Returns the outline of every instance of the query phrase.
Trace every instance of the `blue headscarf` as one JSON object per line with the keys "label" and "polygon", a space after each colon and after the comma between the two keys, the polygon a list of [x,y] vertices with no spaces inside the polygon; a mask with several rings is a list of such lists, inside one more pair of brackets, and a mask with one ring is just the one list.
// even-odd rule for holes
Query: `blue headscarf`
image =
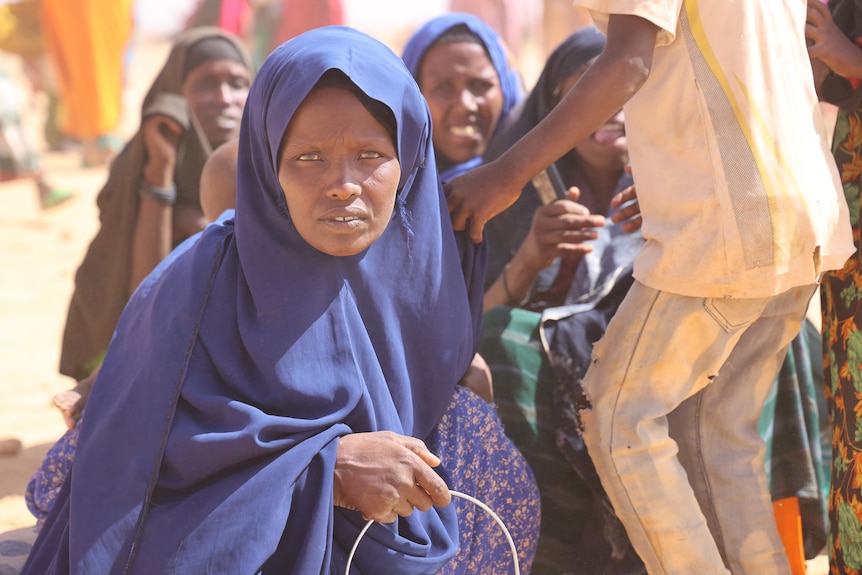
{"label": "blue headscarf", "polygon": [[[444,14],[428,21],[410,37],[404,49],[402,58],[418,83],[420,68],[425,54],[438,38],[454,27],[463,25],[481,40],[499,77],[503,99],[502,113],[495,129],[502,125],[509,112],[524,96],[523,82],[517,70],[510,65],[507,51],[500,36],[484,21],[473,15],[453,12]],[[442,181],[447,182],[464,173],[482,164],[482,157],[477,157],[445,170],[440,175]]]}
{"label": "blue headscarf", "polygon": [[[240,130],[235,221],[221,220],[179,248],[138,288],[123,315],[87,405],[73,471],[33,550],[28,573],[51,573],[50,561],[68,558],[80,572],[113,573],[130,564],[132,573],[198,572],[307,574],[343,572],[346,554],[364,522],[358,513],[333,507],[333,473],[339,436],[354,432],[389,430],[424,439],[439,421],[473,355],[481,305],[482,257],[466,236],[454,234],[436,171],[430,136],[431,117],[418,88],[400,59],[381,43],[349,28],[331,27],[314,30],[285,43],[268,57],[251,87]],[[294,230],[277,177],[277,148],[293,114],[326,70],[339,69],[365,94],[389,107],[397,121],[397,146],[402,172],[394,215],[383,235],[362,254],[336,258],[313,249]],[[364,573],[434,574],[457,551],[457,523],[452,506],[416,513],[389,526],[375,525],[363,540],[353,564]]]}

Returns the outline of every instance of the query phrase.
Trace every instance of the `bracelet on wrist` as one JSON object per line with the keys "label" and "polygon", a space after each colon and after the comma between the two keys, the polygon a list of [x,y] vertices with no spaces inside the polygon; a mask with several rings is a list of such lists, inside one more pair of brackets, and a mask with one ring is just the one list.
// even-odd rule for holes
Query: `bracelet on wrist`
{"label": "bracelet on wrist", "polygon": [[527,303],[529,299],[529,292],[524,298],[519,300],[513,296],[508,285],[507,278],[507,272],[509,268],[508,262],[504,267],[501,274],[503,290],[507,299],[507,305],[511,307],[520,307]]}
{"label": "bracelet on wrist", "polygon": [[146,181],[146,179],[142,179],[139,189],[139,195],[148,197],[166,205],[172,205],[176,202],[177,196],[177,191],[175,185],[166,188],[155,186]]}

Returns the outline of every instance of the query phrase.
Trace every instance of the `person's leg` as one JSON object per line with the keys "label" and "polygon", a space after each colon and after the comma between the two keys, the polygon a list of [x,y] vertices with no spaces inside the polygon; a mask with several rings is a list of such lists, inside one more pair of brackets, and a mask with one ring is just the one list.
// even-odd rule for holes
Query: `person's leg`
{"label": "person's leg", "polygon": [[761,317],[746,329],[711,384],[681,405],[669,417],[671,435],[680,447],[678,455],[727,564],[733,573],[748,574],[791,573],[776,524],[764,466],[765,445],[756,427],[766,396],[786,354],[787,346],[798,333],[814,287],[806,286],[788,291],[770,300]]}
{"label": "person's leg", "polygon": [[[591,406],[581,411],[585,442],[606,490],[635,547],[651,574],[706,575],[728,573],[686,474],[677,457],[677,445],[668,434],[667,415],[713,380],[745,330],[763,313],[770,299],[744,300],[708,300],[679,296],[650,289],[636,282],[610,324],[604,337],[594,347],[592,364],[583,382],[584,391]],[[785,571],[762,571],[758,575]]]}

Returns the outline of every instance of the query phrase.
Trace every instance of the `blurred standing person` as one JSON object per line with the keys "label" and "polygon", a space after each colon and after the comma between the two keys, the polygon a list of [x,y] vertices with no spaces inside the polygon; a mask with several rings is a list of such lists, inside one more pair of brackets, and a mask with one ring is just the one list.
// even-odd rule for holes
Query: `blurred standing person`
{"label": "blurred standing person", "polygon": [[345,24],[343,0],[316,0],[312,2],[305,0],[254,0],[254,40],[254,60],[261,63],[273,50],[284,42],[307,31],[324,26]]}
{"label": "blurred standing person", "polygon": [[67,137],[81,141],[83,155],[82,162],[85,167],[104,165],[119,148],[115,135],[122,110],[123,74],[127,49],[133,26],[133,0],[41,0],[43,30],[48,56],[55,72],[64,113],[62,130]]}
{"label": "blurred standing person", "polygon": [[503,39],[506,46],[510,49],[514,56],[519,56],[529,27],[533,20],[533,3],[528,0],[450,0],[450,11],[468,13],[475,15],[491,26]]}
{"label": "blurred standing person", "polygon": [[198,0],[197,7],[189,18],[185,29],[204,26],[216,27],[228,32],[240,38],[244,38],[252,19],[252,5],[251,0]]}
{"label": "blurred standing person", "polygon": [[329,25],[341,25],[345,23],[343,4],[341,0],[318,0],[312,3],[305,0],[282,0],[281,5],[282,12],[276,39],[276,46],[292,38],[312,29]]}
{"label": "blurred standing person", "polygon": [[0,57],[0,183],[25,178],[32,179],[38,194],[39,204],[43,210],[53,207],[71,198],[73,194],[67,190],[55,187],[48,183],[42,172],[40,155],[28,129],[23,123],[21,111],[26,105],[25,97],[20,88],[8,75],[5,68],[5,58]]}
{"label": "blurred standing person", "polygon": [[[862,354],[862,333],[859,328],[862,318],[862,287],[862,264],[858,250],[841,269],[824,274],[821,290],[823,322],[824,370],[826,393],[832,421],[832,451],[831,482],[828,508],[831,540],[829,545],[830,572],[854,575],[862,572],[862,494],[859,487],[862,476],[862,441],[860,437],[862,398],[862,372],[859,367]],[[823,80],[817,87],[820,98],[838,107],[832,151],[838,165],[846,200],[851,209],[849,215],[856,247],[860,247],[860,206],[862,179],[857,166],[862,159],[862,81],[862,49],[862,6],[852,0],[832,0],[826,5],[817,0],[808,2],[807,40],[816,78]]]}
{"label": "blurred standing person", "polygon": [[542,15],[542,47],[545,54],[549,54],[573,32],[590,25],[592,21],[587,11],[579,7],[573,9],[571,0],[544,0]]}

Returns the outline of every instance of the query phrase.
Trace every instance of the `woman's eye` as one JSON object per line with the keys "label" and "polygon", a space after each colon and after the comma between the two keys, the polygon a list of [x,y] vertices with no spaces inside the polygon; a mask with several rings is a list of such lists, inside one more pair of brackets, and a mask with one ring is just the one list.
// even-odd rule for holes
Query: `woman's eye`
{"label": "woman's eye", "polygon": [[494,88],[495,84],[492,82],[484,80],[476,80],[471,83],[470,88],[472,93],[476,95],[482,95],[488,92]]}
{"label": "woman's eye", "polygon": [[451,95],[455,91],[450,83],[447,82],[436,85],[432,90],[432,93],[438,96],[443,97]]}
{"label": "woman's eye", "polygon": [[300,161],[313,161],[320,160],[321,156],[316,153],[305,153],[297,156],[296,159]]}
{"label": "woman's eye", "polygon": [[246,78],[240,77],[236,77],[231,80],[230,84],[233,89],[248,89],[250,86],[249,82]]}
{"label": "woman's eye", "polygon": [[382,154],[379,153],[374,151],[364,151],[360,153],[360,159],[377,159],[382,157]]}

